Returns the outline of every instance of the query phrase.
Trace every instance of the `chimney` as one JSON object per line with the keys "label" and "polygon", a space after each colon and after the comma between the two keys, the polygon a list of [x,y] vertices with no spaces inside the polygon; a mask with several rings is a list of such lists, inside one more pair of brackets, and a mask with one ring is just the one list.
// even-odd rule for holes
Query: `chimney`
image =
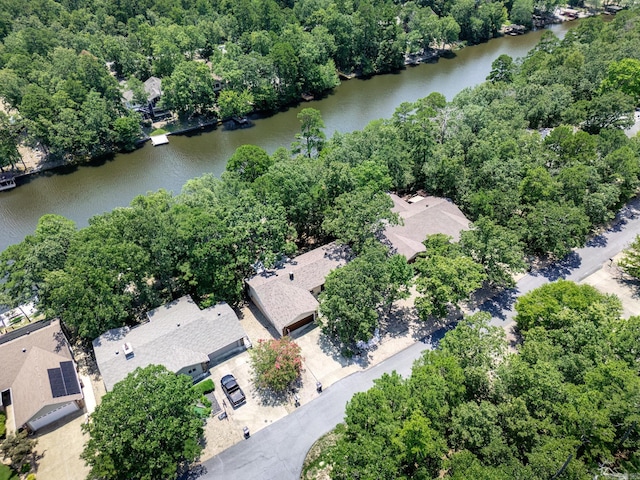
{"label": "chimney", "polygon": [[292,282],[294,279],[294,274],[293,272],[289,272],[289,278]]}

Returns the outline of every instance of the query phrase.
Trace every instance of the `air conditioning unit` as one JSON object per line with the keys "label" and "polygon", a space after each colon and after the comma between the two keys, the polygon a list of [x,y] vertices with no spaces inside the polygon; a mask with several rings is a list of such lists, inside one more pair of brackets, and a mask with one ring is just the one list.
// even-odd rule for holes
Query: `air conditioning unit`
{"label": "air conditioning unit", "polygon": [[135,354],[134,353],[133,349],[130,343],[127,342],[122,345],[122,349],[124,353],[127,358],[131,357]]}

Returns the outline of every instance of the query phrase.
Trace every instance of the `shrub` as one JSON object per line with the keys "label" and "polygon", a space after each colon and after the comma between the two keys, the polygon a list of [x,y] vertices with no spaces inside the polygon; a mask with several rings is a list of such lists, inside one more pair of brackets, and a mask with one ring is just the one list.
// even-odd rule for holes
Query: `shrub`
{"label": "shrub", "polygon": [[204,394],[212,392],[215,388],[215,384],[211,378],[209,378],[193,386],[194,390],[200,394]]}
{"label": "shrub", "polygon": [[[18,480],[19,478],[18,474],[10,467],[1,463],[0,464],[0,480]],[[27,480],[31,480],[28,477]]]}
{"label": "shrub", "polygon": [[0,412],[0,439],[4,438],[6,434],[6,415],[4,412]]}
{"label": "shrub", "polygon": [[269,389],[278,392],[282,392],[291,387],[294,382],[299,378],[302,370],[302,358],[300,354],[300,347],[288,337],[284,337],[278,340],[259,340],[257,345],[250,352],[251,363],[255,376],[255,382],[257,387],[263,389]]}

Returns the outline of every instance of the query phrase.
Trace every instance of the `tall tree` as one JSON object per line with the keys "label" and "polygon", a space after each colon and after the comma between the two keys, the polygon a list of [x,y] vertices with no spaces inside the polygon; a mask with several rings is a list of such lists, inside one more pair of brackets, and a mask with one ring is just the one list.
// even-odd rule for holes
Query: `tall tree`
{"label": "tall tree", "polygon": [[462,249],[477,262],[484,266],[488,281],[497,286],[512,287],[515,283],[512,274],[524,271],[525,267],[523,245],[516,232],[501,226],[486,217],[482,217],[472,224],[472,229],[461,232],[460,244]]}
{"label": "tall tree", "polygon": [[185,375],[177,375],[162,366],[152,365],[137,369],[115,385],[113,390],[107,393],[82,428],[89,436],[81,457],[91,469],[88,479],[106,478],[127,480],[138,479],[150,480],[158,478],[169,479],[176,478],[178,467],[196,459],[202,448],[199,443],[203,432],[202,423],[194,408],[198,395],[191,387],[192,379]]}
{"label": "tall tree", "polygon": [[326,138],[323,130],[325,126],[319,111],[312,108],[305,108],[296,116],[301,124],[301,129],[300,133],[296,134],[297,143],[293,151],[304,152],[309,159],[313,156],[317,156],[322,149]]}
{"label": "tall tree", "polygon": [[458,245],[450,243],[450,237],[440,234],[428,236],[425,241],[426,251],[423,256],[418,258],[415,263],[415,268],[418,275],[416,282],[417,289],[421,296],[417,298],[415,304],[421,318],[425,320],[431,316],[442,318],[447,316],[450,308],[458,308],[458,304],[481,286],[486,277],[483,266],[476,262],[470,257],[462,253]]}
{"label": "tall tree", "polygon": [[356,341],[369,341],[379,324],[380,317],[394,301],[407,296],[413,270],[400,255],[389,256],[386,249],[379,245],[374,244],[367,247],[358,257],[343,267],[333,271],[327,277],[324,290],[320,297],[320,310],[323,331],[350,349]]}
{"label": "tall tree", "polygon": [[390,210],[394,203],[387,194],[364,188],[340,195],[335,201],[335,205],[326,215],[322,227],[327,233],[352,246],[356,252],[360,251],[370,239],[377,238],[388,224],[399,224],[399,216]]}

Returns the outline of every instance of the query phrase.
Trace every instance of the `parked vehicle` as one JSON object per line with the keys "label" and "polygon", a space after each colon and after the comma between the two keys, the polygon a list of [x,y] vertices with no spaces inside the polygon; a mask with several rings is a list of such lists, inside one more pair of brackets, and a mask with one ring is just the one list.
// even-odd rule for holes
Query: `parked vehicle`
{"label": "parked vehicle", "polygon": [[246,398],[244,393],[238,384],[234,376],[230,374],[223,376],[221,380],[221,385],[224,392],[233,407],[235,408],[245,403],[246,402]]}

